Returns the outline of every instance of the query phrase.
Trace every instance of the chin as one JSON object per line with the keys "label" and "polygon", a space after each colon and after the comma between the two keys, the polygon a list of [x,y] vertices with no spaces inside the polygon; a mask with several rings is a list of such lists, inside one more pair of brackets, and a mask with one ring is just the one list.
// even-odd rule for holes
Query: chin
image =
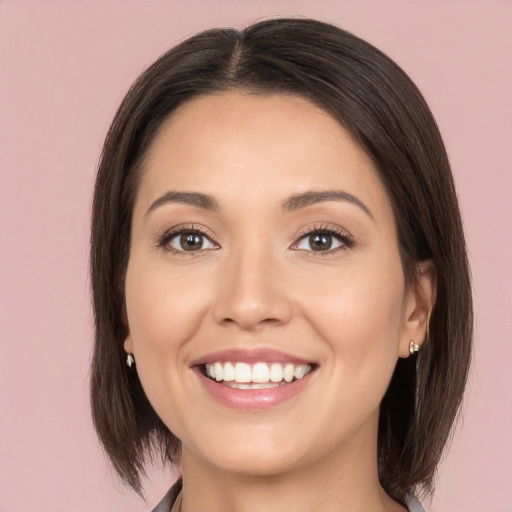
{"label": "chin", "polygon": [[209,461],[223,471],[243,476],[268,477],[285,474],[298,466],[298,461],[296,457],[285,453],[279,453],[269,450],[264,451],[260,450],[237,450],[235,449],[223,454],[222,456]]}
{"label": "chin", "polygon": [[199,458],[222,471],[248,476],[273,476],[286,473],[296,468],[304,457],[304,451],[293,434],[284,435],[280,432],[269,432],[268,428],[263,432],[259,429],[254,429],[250,432],[243,428],[242,435],[230,429],[224,430],[222,434],[213,432],[209,435],[201,437],[201,441],[188,450],[186,439],[183,444],[184,459],[191,455],[195,459]]}

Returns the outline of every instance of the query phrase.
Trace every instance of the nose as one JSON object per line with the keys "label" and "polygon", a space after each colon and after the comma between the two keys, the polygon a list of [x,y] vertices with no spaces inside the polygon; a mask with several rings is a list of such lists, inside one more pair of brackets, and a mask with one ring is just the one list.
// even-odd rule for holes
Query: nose
{"label": "nose", "polygon": [[223,270],[220,274],[214,310],[215,320],[220,324],[227,326],[234,326],[247,331],[261,330],[267,327],[283,325],[289,322],[292,316],[293,308],[282,278],[283,273],[276,261],[276,257],[271,252],[247,246],[238,250],[227,258],[224,263]]}

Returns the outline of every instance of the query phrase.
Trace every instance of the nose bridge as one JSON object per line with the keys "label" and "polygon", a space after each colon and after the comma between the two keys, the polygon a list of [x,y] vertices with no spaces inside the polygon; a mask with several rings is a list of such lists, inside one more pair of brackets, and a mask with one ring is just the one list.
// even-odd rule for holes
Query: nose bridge
{"label": "nose bridge", "polygon": [[234,245],[225,259],[218,286],[217,300],[215,306],[215,316],[217,321],[226,324],[236,324],[241,328],[250,330],[270,324],[281,324],[289,321],[291,314],[291,306],[280,278],[279,261],[276,253],[270,242],[253,238]]}

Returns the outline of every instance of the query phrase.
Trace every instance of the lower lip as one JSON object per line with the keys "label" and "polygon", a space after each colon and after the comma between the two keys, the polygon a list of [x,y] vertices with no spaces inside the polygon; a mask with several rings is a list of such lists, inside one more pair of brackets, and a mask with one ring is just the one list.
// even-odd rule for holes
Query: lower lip
{"label": "lower lip", "polygon": [[301,379],[296,380],[290,383],[271,388],[265,389],[244,390],[230,387],[212,380],[203,375],[197,366],[196,371],[202,384],[212,397],[223,405],[232,409],[243,410],[262,410],[271,408],[279,405],[291,399],[298,394],[307,386],[314,371],[309,373]]}

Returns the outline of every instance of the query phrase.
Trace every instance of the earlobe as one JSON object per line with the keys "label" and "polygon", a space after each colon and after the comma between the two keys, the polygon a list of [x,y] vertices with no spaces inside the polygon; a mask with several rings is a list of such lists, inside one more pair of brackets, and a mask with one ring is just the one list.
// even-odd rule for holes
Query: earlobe
{"label": "earlobe", "polygon": [[124,343],[124,349],[127,354],[133,354],[133,344],[130,332],[128,320],[127,315],[126,306],[124,303],[122,311],[122,319],[123,325],[127,333],[126,336]]}
{"label": "earlobe", "polygon": [[133,344],[131,335],[128,333],[125,339],[124,344],[124,349],[127,355],[126,358],[126,365],[130,368],[132,368],[135,363]]}
{"label": "earlobe", "polygon": [[124,349],[127,354],[133,354],[134,350],[133,349],[133,343],[130,334],[128,334],[124,342]]}
{"label": "earlobe", "polygon": [[399,350],[399,357],[406,358],[410,356],[419,350],[427,337],[431,313],[435,304],[436,296],[437,273],[434,263],[429,259],[418,264],[413,284],[411,283],[406,305],[405,309],[404,322]]}

